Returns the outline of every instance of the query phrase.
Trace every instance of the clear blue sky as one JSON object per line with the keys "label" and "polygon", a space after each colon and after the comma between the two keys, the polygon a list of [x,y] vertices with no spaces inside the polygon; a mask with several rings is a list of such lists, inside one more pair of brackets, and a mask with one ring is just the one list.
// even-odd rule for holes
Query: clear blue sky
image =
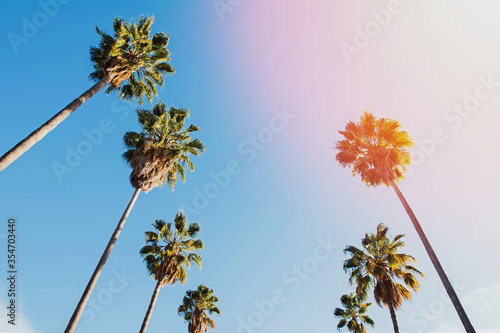
{"label": "clear blue sky", "polygon": [[[358,245],[365,232],[373,232],[380,221],[388,224],[393,234],[406,233],[407,251],[419,259],[419,268],[426,274],[421,291],[397,313],[401,332],[463,333],[458,319],[409,220],[394,193],[387,188],[368,189],[335,163],[333,147],[346,121],[358,119],[364,109],[400,120],[407,131],[422,144],[413,151],[418,165],[401,186],[455,286],[478,333],[500,332],[495,316],[499,308],[500,287],[498,259],[498,176],[500,81],[497,5],[493,0],[473,4],[466,1],[381,1],[346,5],[344,1],[315,0],[302,4],[282,0],[270,1],[68,1],[47,7],[36,2],[10,2],[1,5],[1,155],[92,85],[89,47],[100,42],[94,26],[111,32],[113,17],[128,19],[152,13],[156,18],[152,31],[170,33],[171,64],[176,71],[159,95],[164,103],[192,110],[189,121],[199,126],[207,151],[194,161],[196,170],[173,191],[166,187],[141,194],[108,261],[78,327],[80,332],[138,332],[155,284],[137,254],[154,219],[172,220],[180,207],[202,226],[203,269],[191,268],[186,284],[162,288],[147,332],[187,332],[187,326],[176,312],[185,292],[202,283],[213,289],[220,300],[221,318],[215,320],[218,333],[333,332],[338,321],[331,315],[341,295],[350,291],[342,266],[345,245]],[[6,279],[0,279],[0,332],[47,333],[63,331],[103,250],[133,192],[128,180],[130,169],[121,159],[123,133],[138,129],[134,109],[138,106],[100,92],[0,175],[0,209],[1,275],[5,270],[7,217],[17,217],[19,323],[14,330],[5,321]],[[90,145],[89,153],[70,165],[72,171],[58,175],[54,170],[55,163],[67,164],[68,152],[85,149],[86,133],[98,130],[103,122],[108,124],[100,143]],[[389,332],[392,327],[388,310],[373,305],[369,312],[377,326],[368,332]],[[478,105],[473,105],[477,90],[483,93]],[[365,39],[358,32],[373,28]],[[437,130],[441,139],[428,143]],[[37,22],[36,31],[27,26]]]}

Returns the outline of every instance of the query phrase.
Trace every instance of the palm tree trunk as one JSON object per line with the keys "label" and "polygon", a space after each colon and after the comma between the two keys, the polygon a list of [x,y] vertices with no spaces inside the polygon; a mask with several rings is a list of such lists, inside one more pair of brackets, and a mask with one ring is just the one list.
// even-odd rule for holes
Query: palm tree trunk
{"label": "palm tree trunk", "polygon": [[158,296],[161,285],[161,280],[158,280],[151,298],[149,306],[143,321],[140,331],[140,333],[145,333],[154,307]]}
{"label": "palm tree trunk", "polygon": [[73,112],[86,101],[95,95],[99,91],[112,81],[113,75],[108,74],[88,90],[86,91],[79,97],[73,101],[49,120],[17,144],[0,158],[0,172],[8,166],[28,150],[64,120]]}
{"label": "palm tree trunk", "polygon": [[399,330],[396,315],[394,307],[391,303],[389,306],[390,313],[393,324],[394,330],[395,333],[399,333]]}
{"label": "palm tree trunk", "polygon": [[439,261],[433,249],[424,232],[412,210],[401,192],[394,181],[390,180],[391,187],[393,188],[404,207],[412,222],[439,276],[460,318],[467,333],[475,333],[475,330],[470,321],[455,291]]}
{"label": "palm tree trunk", "polygon": [[113,247],[117,240],[123,227],[134,204],[141,190],[140,189],[136,189],[116,228],[110,239],[104,252],[101,257],[99,262],[90,280],[87,285],[85,290],[69,322],[65,330],[65,333],[72,333],[76,327],[79,320],[86,304],[104,267]]}

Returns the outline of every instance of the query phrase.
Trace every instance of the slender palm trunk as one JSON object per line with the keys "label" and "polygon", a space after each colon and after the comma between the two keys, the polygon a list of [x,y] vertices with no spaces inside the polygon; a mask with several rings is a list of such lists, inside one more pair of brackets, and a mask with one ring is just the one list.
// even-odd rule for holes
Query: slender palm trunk
{"label": "slender palm trunk", "polygon": [[202,333],[202,328],[200,323],[196,323],[195,324],[194,319],[192,319],[189,324],[188,327],[188,332],[191,333]]}
{"label": "slender palm trunk", "polygon": [[190,322],[190,326],[188,326],[188,329],[189,333],[202,333],[203,331],[202,316],[203,314],[201,310],[197,305],[196,307]]}
{"label": "slender palm trunk", "polygon": [[79,97],[73,101],[49,120],[16,145],[1,157],[0,158],[0,172],[3,170],[29,149],[64,120],[73,112],[86,101],[95,95],[99,91],[112,81],[113,76],[108,74],[88,90],[86,91]]}
{"label": "slender palm trunk", "polygon": [[439,276],[460,318],[467,333],[475,333],[475,330],[470,321],[455,291],[439,261],[433,249],[424,232],[412,210],[401,192],[395,183],[391,179],[390,184],[392,188],[393,188],[404,207],[412,222]]}
{"label": "slender palm trunk", "polygon": [[399,333],[399,329],[396,316],[395,310],[393,305],[391,304],[390,303],[389,308],[393,325],[394,331],[395,333]]}
{"label": "slender palm trunk", "polygon": [[126,221],[130,212],[133,207],[136,200],[141,190],[140,189],[136,189],[119,222],[107,245],[106,249],[102,255],[98,264],[94,271],[93,275],[88,283],[84,292],[68,324],[65,330],[65,333],[72,333],[76,327],[79,320],[86,304],[105,265],[107,260],[109,257],[114,245],[115,244]]}
{"label": "slender palm trunk", "polygon": [[149,306],[143,321],[140,331],[140,333],[145,333],[154,307],[158,296],[161,285],[161,280],[158,280],[151,298]]}

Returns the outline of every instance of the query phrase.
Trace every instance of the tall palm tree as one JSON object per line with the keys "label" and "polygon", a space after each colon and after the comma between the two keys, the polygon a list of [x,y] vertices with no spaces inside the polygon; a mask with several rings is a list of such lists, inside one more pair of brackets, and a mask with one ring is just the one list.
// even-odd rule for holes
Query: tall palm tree
{"label": "tall palm tree", "polygon": [[408,149],[414,145],[407,132],[400,130],[401,126],[398,121],[387,118],[375,118],[371,112],[365,111],[362,116],[360,122],[356,123],[349,121],[346,126],[344,131],[339,131],[345,138],[336,143],[337,152],[336,159],[343,167],[351,167],[354,176],[359,175],[364,183],[369,186],[376,186],[384,184],[393,188],[412,222],[454,306],[465,328],[467,333],[476,333],[455,291],[414,213],[396,184],[399,180],[403,179],[405,168],[411,161]]}
{"label": "tall palm tree", "polygon": [[366,333],[365,324],[370,325],[372,328],[374,325],[374,321],[370,317],[366,315],[367,309],[372,303],[363,303],[357,295],[353,295],[353,292],[348,295],[343,295],[340,299],[344,309],[340,308],[335,308],[334,313],[336,317],[341,318],[336,328],[339,330],[346,326],[350,332],[359,333]]}
{"label": "tall palm tree", "polygon": [[188,327],[189,333],[200,333],[204,332],[206,333],[209,327],[213,330],[215,330],[215,325],[210,316],[214,313],[220,316],[220,309],[214,304],[218,302],[218,298],[214,295],[214,291],[203,285],[199,285],[197,290],[190,290],[186,292],[186,296],[184,296],[182,305],[179,306],[178,310],[178,314],[184,316],[184,320],[189,322]]}
{"label": "tall palm tree", "polygon": [[344,262],[344,269],[350,273],[349,283],[356,284],[356,293],[360,300],[366,300],[369,291],[374,290],[374,299],[379,306],[383,305],[389,308],[394,328],[395,333],[399,333],[395,311],[402,305],[403,301],[411,299],[411,293],[406,287],[415,291],[419,291],[419,285],[415,275],[424,276],[421,272],[409,264],[416,261],[412,256],[405,254],[399,253],[400,248],[405,247],[405,243],[401,240],[404,236],[403,234],[397,235],[393,240],[389,239],[388,232],[388,228],[383,224],[379,224],[375,233],[370,235],[366,234],[362,241],[364,251],[352,246],[348,246],[343,252],[351,254],[351,258]]}
{"label": "tall palm tree", "polygon": [[151,26],[155,17],[140,17],[137,23],[133,21],[129,23],[116,17],[113,24],[114,36],[109,35],[96,28],[97,32],[101,37],[99,47],[90,47],[90,58],[93,63],[95,71],[90,74],[90,78],[98,82],[20,142],[0,158],[0,172],[13,162],[51,131],[86,101],[92,97],[99,91],[108,85],[106,93],[120,91],[120,98],[128,100],[135,99],[142,103],[144,94],[151,103],[153,96],[157,96],[157,86],[163,87],[164,83],[163,75],[175,72],[169,63],[170,59],[167,47],[169,36],[164,33],[156,33],[150,38]]}
{"label": "tall palm tree", "polygon": [[184,131],[184,123],[189,114],[188,109],[177,109],[173,107],[167,111],[165,104],[159,102],[150,110],[137,109],[138,119],[143,131],[138,133],[134,132],[127,132],[124,136],[124,141],[127,151],[123,154],[123,158],[132,168],[130,181],[135,190],[133,195],[114,232],[70,320],[66,329],[66,333],[73,332],[101,272],[136,200],[141,191],[148,192],[155,187],[159,187],[166,182],[173,190],[179,175],[184,182],[186,174],[184,166],[193,171],[194,167],[189,158],[191,154],[197,156],[204,150],[204,145],[199,139],[191,139],[191,133],[199,131],[197,126],[191,125]]}
{"label": "tall palm tree", "polygon": [[180,212],[176,215],[173,225],[157,219],[153,225],[156,231],[150,231],[145,233],[146,245],[140,250],[140,254],[146,263],[149,273],[157,282],[147,311],[139,333],[145,333],[147,328],[160,288],[168,284],[172,285],[177,282],[184,283],[187,275],[184,266],[189,267],[191,262],[196,263],[201,269],[201,257],[193,251],[204,249],[202,241],[195,238],[200,231],[200,227],[197,223],[193,223],[188,226],[185,215]]}

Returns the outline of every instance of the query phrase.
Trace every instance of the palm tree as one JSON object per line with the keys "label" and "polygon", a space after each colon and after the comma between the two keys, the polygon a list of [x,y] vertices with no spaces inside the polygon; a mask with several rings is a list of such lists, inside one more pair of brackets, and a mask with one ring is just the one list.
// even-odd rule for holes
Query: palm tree
{"label": "palm tree", "polygon": [[155,187],[159,187],[166,182],[173,189],[178,179],[178,174],[184,182],[186,173],[183,165],[187,166],[192,172],[195,168],[189,158],[190,154],[197,156],[204,150],[204,144],[198,139],[191,140],[191,133],[199,131],[198,126],[190,125],[188,129],[184,130],[184,123],[189,114],[188,109],[177,109],[173,107],[167,111],[165,104],[159,102],[150,110],[137,109],[138,119],[142,129],[141,133],[127,132],[124,136],[124,141],[127,151],[123,154],[123,158],[132,168],[130,181],[135,190],[133,195],[114,232],[78,304],[66,329],[66,333],[73,332],[101,272],[136,200],[141,191],[148,192]]}
{"label": "palm tree", "polygon": [[178,310],[178,314],[184,316],[184,320],[189,322],[188,327],[189,333],[200,333],[204,332],[206,333],[209,327],[213,330],[215,330],[215,325],[210,316],[214,313],[220,316],[220,309],[214,304],[218,302],[218,298],[214,295],[214,291],[203,285],[199,285],[197,290],[190,290],[186,292],[186,296],[184,296],[182,305],[179,306]]}
{"label": "palm tree", "polygon": [[129,23],[119,18],[115,18],[113,25],[114,37],[107,34],[96,28],[97,32],[101,37],[99,47],[90,47],[90,58],[93,63],[95,71],[90,74],[90,78],[98,82],[20,142],[0,158],[0,172],[17,159],[57,126],[86,101],[92,97],[99,91],[109,84],[106,93],[120,91],[120,98],[127,100],[136,99],[141,105],[144,94],[151,103],[153,96],[157,96],[157,86],[163,87],[164,83],[163,75],[175,72],[169,63],[170,59],[167,47],[169,36],[164,33],[156,33],[150,39],[151,26],[155,17],[140,17],[137,23],[133,21]]}
{"label": "palm tree", "polygon": [[366,315],[367,309],[372,303],[365,303],[361,302],[360,298],[352,293],[348,295],[343,295],[340,299],[344,309],[340,308],[335,308],[334,313],[336,317],[340,318],[339,324],[337,326],[338,330],[346,326],[350,332],[359,333],[366,333],[366,330],[364,324],[369,324],[372,328],[374,325],[374,321],[370,317]]}
{"label": "palm tree", "polygon": [[157,282],[150,303],[139,333],[145,333],[158,295],[161,287],[168,284],[172,285],[177,282],[184,283],[187,276],[184,266],[189,267],[191,262],[196,263],[201,269],[201,257],[192,251],[204,249],[202,241],[195,238],[200,231],[200,227],[197,223],[193,223],[187,226],[186,217],[181,211],[176,215],[173,225],[157,219],[153,225],[156,231],[150,231],[145,233],[146,245],[140,250],[140,254],[146,263],[149,273]]}
{"label": "palm tree", "polygon": [[410,156],[407,150],[413,146],[412,140],[406,131],[400,131],[400,122],[387,118],[376,119],[371,113],[365,111],[359,123],[348,122],[344,131],[339,131],[345,138],[336,143],[337,152],[336,159],[343,167],[351,167],[354,176],[359,175],[364,184],[372,187],[384,184],[393,188],[410,218],[452,302],[464,326],[467,333],[476,333],[455,291],[414,213],[396,184],[399,180],[403,179],[405,168],[410,162]]}
{"label": "palm tree", "polygon": [[[356,291],[357,297],[362,301],[366,300],[369,290],[374,289],[374,299],[379,306],[383,305],[389,308],[394,328],[395,333],[399,333],[395,311],[402,305],[403,301],[411,299],[411,293],[406,286],[415,291],[419,291],[419,284],[414,274],[422,276],[424,275],[409,263],[417,261],[411,256],[406,254],[398,253],[400,248],[405,247],[405,243],[401,240],[405,235],[401,234],[390,240],[387,235],[388,229],[384,224],[378,224],[376,233],[370,235],[366,234],[362,241],[364,251],[352,246],[348,246],[343,252],[351,254],[351,258],[344,262],[344,269],[351,274],[349,280],[351,285],[356,284]],[[399,283],[400,279],[403,283]]]}

